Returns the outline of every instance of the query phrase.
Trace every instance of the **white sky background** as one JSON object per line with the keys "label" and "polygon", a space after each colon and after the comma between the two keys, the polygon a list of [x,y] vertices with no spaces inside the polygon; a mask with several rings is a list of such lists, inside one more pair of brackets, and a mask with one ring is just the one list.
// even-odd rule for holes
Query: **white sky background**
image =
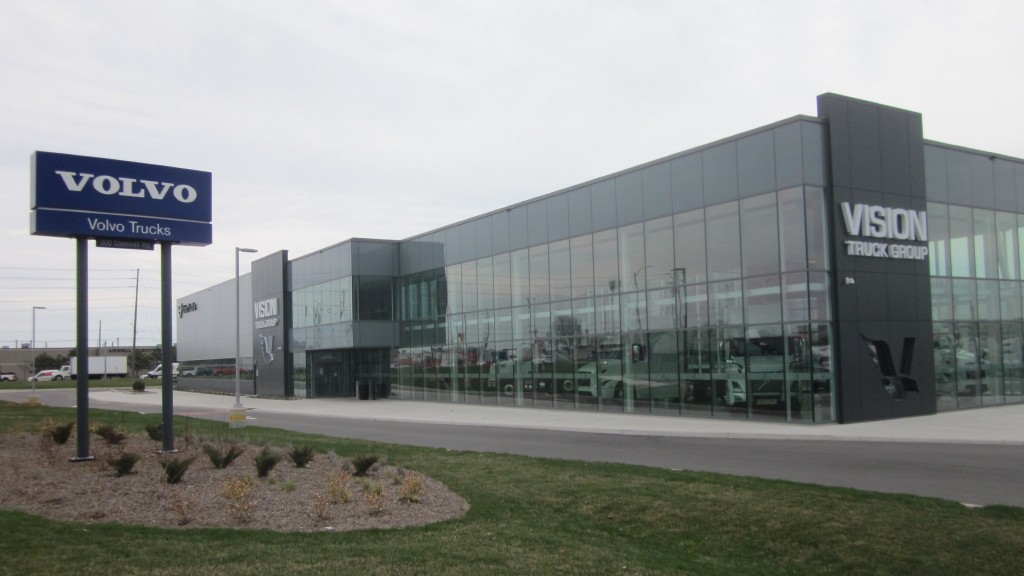
{"label": "white sky background", "polygon": [[[284,248],[294,258],[353,237],[403,239],[473,216],[795,115],[816,115],[816,95],[833,92],[922,112],[926,138],[1024,158],[1023,3],[1018,0],[928,1],[825,0],[647,1],[463,1],[397,2],[183,0],[172,2],[40,0],[0,0],[0,345],[13,347],[32,338],[32,306],[46,306],[35,314],[38,344],[71,349],[75,340],[74,240],[29,236],[29,157],[36,150],[112,158],[213,172],[213,245],[173,248],[174,299],[234,277],[234,246],[258,248],[261,256]],[[140,269],[138,336],[140,345],[159,344],[160,253],[96,248],[90,243],[90,341],[116,343],[131,344],[136,269]]]}

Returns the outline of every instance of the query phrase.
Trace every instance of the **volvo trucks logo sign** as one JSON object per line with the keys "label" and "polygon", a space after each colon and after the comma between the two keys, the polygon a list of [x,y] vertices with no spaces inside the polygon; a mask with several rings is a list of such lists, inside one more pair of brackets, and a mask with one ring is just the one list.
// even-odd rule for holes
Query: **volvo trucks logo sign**
{"label": "volvo trucks logo sign", "polygon": [[206,245],[212,242],[211,173],[132,162],[36,151],[32,156],[31,219],[32,234],[50,236],[128,239]]}
{"label": "volvo trucks logo sign", "polygon": [[[859,238],[867,238],[870,240],[844,240],[847,255],[898,259],[925,260],[928,256],[927,213],[923,211],[864,204],[852,204],[844,201],[841,205],[845,229],[848,236]],[[896,240],[901,242],[883,242],[875,240]],[[923,244],[910,244],[902,242],[918,242]]]}

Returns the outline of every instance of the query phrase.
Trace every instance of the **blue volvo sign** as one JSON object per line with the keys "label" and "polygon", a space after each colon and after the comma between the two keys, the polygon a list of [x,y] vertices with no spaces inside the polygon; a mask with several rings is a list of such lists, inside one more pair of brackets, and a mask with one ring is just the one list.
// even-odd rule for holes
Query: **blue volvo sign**
{"label": "blue volvo sign", "polygon": [[31,234],[48,236],[134,239],[202,246],[212,243],[212,175],[208,172],[108,159],[36,151],[32,156],[31,185]]}

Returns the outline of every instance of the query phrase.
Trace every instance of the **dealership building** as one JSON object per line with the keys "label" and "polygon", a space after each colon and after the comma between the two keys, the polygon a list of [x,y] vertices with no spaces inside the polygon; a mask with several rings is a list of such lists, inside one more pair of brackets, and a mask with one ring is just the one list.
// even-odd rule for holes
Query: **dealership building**
{"label": "dealership building", "polygon": [[801,423],[856,422],[1022,402],[1024,395],[1024,160],[924,139],[919,113],[826,93],[818,97],[818,116],[797,116],[402,240],[351,239],[292,260],[284,249],[252,260],[247,274],[179,299],[177,329],[181,388],[234,391],[236,325],[240,331],[243,391],[260,395],[303,398],[356,397],[693,417],[773,419]]}

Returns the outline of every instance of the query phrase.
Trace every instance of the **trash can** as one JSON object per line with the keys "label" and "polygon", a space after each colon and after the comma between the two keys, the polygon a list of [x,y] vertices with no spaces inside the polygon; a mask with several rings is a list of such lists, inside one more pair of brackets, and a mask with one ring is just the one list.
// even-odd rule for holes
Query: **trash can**
{"label": "trash can", "polygon": [[358,381],[356,381],[357,394],[359,400],[369,400],[370,392],[369,384],[361,383]]}

